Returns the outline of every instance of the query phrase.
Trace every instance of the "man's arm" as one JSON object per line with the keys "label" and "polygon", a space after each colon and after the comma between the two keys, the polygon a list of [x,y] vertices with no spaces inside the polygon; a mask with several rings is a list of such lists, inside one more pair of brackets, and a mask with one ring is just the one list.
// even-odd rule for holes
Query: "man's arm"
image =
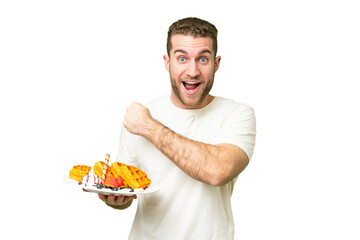
{"label": "man's arm", "polygon": [[124,120],[124,125],[129,132],[146,138],[180,168],[186,173],[195,179],[216,186],[224,185],[230,181],[246,168],[249,161],[248,157],[244,151],[235,145],[225,143],[214,145],[203,143],[186,138],[177,134],[159,122],[153,119],[148,109],[138,103],[133,103],[128,107]]}

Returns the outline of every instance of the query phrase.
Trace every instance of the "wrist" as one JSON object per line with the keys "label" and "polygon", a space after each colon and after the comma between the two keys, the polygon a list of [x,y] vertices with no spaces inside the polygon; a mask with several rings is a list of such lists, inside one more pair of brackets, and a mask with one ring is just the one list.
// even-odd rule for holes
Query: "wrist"
{"label": "wrist", "polygon": [[166,127],[155,119],[152,119],[152,121],[150,125],[149,131],[147,131],[147,134],[143,137],[147,138],[150,142],[154,143],[158,140],[161,135],[162,130]]}

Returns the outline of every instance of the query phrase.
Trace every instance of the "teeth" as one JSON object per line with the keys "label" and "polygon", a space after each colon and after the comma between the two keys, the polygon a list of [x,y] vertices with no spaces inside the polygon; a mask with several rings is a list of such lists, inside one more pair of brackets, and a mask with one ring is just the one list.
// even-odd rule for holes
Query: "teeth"
{"label": "teeth", "polygon": [[193,84],[194,85],[199,83],[193,82],[184,82],[187,84]]}

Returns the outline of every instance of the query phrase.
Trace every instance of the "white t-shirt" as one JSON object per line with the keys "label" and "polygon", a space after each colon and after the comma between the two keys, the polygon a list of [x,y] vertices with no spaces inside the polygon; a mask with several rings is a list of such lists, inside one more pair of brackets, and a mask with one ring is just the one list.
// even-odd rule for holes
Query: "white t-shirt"
{"label": "white t-shirt", "polygon": [[[155,239],[178,240],[204,239],[209,240],[234,239],[234,225],[230,198],[232,193],[236,178],[225,185],[216,187],[200,182],[187,175],[145,138],[131,134],[123,128],[121,134],[117,161],[132,165],[140,168],[147,173],[153,184],[159,186],[160,192],[139,196],[137,212],[132,227],[129,239],[134,240]],[[154,100],[146,105],[154,118],[175,132],[187,138],[209,144],[230,143],[240,147],[251,158],[254,149],[256,132],[254,111],[250,106],[219,97],[215,97],[211,103],[201,109],[187,110],[175,107],[170,100],[170,96],[165,96]]]}

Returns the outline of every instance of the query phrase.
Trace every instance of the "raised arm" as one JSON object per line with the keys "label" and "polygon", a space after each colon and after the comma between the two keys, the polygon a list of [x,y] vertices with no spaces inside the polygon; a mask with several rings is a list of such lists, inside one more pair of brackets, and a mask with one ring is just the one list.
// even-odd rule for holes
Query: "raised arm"
{"label": "raised arm", "polygon": [[225,143],[215,145],[207,144],[192,140],[179,135],[159,122],[152,118],[149,110],[139,103],[133,103],[128,107],[124,120],[124,126],[130,133],[142,136],[146,138],[180,168],[186,173],[195,179],[216,186],[223,185],[230,181],[240,173],[247,165],[249,161],[248,157],[242,149],[234,145]]}

